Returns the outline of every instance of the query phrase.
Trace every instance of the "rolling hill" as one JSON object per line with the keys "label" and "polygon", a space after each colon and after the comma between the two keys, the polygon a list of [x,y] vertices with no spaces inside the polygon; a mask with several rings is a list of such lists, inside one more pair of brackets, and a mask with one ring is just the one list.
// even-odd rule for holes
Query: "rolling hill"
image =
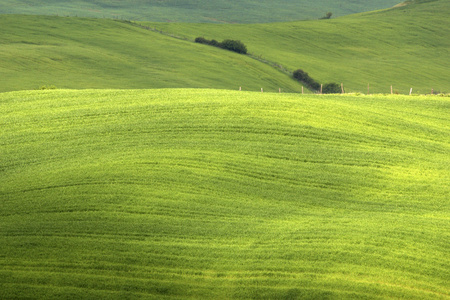
{"label": "rolling hill", "polygon": [[368,84],[372,93],[390,93],[390,86],[399,93],[406,94],[413,88],[414,93],[431,93],[431,90],[449,93],[450,57],[450,2],[445,0],[420,2],[387,10],[358,14],[335,19],[268,24],[253,24],[249,25],[150,23],[145,24],[158,30],[189,39],[202,36],[208,39],[221,40],[227,38],[239,39],[247,45],[250,53],[257,57],[283,66],[290,71],[301,69],[309,73],[311,77],[323,83],[329,82],[344,83],[348,91],[353,91],[367,93]]}
{"label": "rolling hill", "polygon": [[249,0],[232,1],[220,0],[201,1],[197,0],[123,0],[119,1],[105,0],[98,0],[94,1],[80,0],[63,1],[59,0],[0,0],[0,14],[28,14],[110,18],[133,20],[163,22],[195,22],[230,23],[261,23],[287,21],[306,19],[316,19],[331,11],[334,16],[339,16],[361,12],[391,7],[398,4],[399,0],[385,0],[357,1],[343,0],[339,1],[325,0],[308,1],[304,0],[287,0],[279,1],[261,0],[256,2]]}
{"label": "rolling hill", "polygon": [[[359,14],[336,19],[266,24],[237,24],[135,23],[117,20],[44,16],[0,15],[0,63],[0,91],[36,89],[44,85],[75,89],[92,88],[208,88],[256,90],[299,92],[302,87],[278,67],[292,72],[300,67],[321,83],[335,82],[344,84],[346,92],[366,92],[369,84],[369,93],[389,93],[392,84],[394,93],[407,94],[413,89],[413,93],[428,94],[432,91],[439,93],[448,93],[450,89],[448,81],[450,65],[450,22],[447,16],[450,8],[448,1],[432,1],[421,4],[414,4],[388,10]],[[244,56],[192,42],[198,36],[219,40],[230,38],[242,40],[252,55]],[[154,31],[143,28],[151,27]]]}
{"label": "rolling hill", "polygon": [[449,175],[450,131],[448,113],[450,103],[447,97],[304,95],[192,89],[162,89],[158,90],[87,90],[27,91],[0,93],[0,298],[59,298],[240,299],[445,299],[450,297],[449,279]]}
{"label": "rolling hill", "polygon": [[60,88],[84,89],[89,88],[146,88],[179,87],[216,88],[231,89],[258,90],[262,88],[274,91],[282,88],[287,91],[300,91],[302,87],[286,74],[245,56],[215,48],[202,46],[192,42],[176,39],[134,26],[130,23],[114,20],[108,20],[44,16],[0,15],[0,25],[2,29],[0,33],[0,91],[35,89],[45,85]]}
{"label": "rolling hill", "polygon": [[[288,73],[300,67],[321,82],[343,82],[347,92],[365,92],[369,82],[371,93],[388,93],[391,84],[398,93],[413,93],[449,92],[449,1],[418,1],[393,9],[357,14],[336,19],[265,24],[178,24],[72,17],[25,15],[0,15],[0,268],[0,299],[396,299],[450,299],[450,260],[447,254],[450,244],[450,126],[448,97],[392,95],[300,95],[301,86]],[[0,1],[0,13],[6,7],[33,13],[83,15],[89,11],[95,16],[145,19],[144,1],[41,1]],[[161,10],[154,8],[154,15],[192,18],[200,21],[232,22],[228,14],[238,9],[233,2],[212,17],[207,13],[220,1],[211,1],[199,8],[196,1],[158,1]],[[240,39],[247,45],[251,55],[242,55],[192,42],[198,36],[214,39]],[[263,19],[281,3],[260,1],[249,22]],[[314,9],[334,3],[315,1]],[[293,19],[301,15],[286,5]],[[236,15],[239,20],[250,6]],[[42,86],[58,90],[35,90]],[[274,19],[285,12],[272,13]]]}

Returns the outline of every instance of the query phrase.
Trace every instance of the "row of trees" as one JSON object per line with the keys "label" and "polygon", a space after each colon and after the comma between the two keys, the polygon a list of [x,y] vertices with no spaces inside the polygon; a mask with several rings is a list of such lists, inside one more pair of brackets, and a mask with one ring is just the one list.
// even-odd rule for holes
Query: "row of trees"
{"label": "row of trees", "polygon": [[325,94],[340,93],[341,93],[341,87],[339,84],[335,83],[327,83],[322,85],[318,82],[309,76],[308,73],[300,69],[297,69],[297,70],[293,72],[293,77],[300,82],[301,82],[305,85],[310,89],[315,91],[319,91],[321,88],[321,92]]}
{"label": "row of trees", "polygon": [[202,37],[197,37],[195,40],[196,43],[206,44],[235,52],[242,54],[247,54],[247,49],[245,45],[240,41],[239,40],[235,40],[227,39],[221,42],[219,42],[213,39],[214,40],[208,40]]}

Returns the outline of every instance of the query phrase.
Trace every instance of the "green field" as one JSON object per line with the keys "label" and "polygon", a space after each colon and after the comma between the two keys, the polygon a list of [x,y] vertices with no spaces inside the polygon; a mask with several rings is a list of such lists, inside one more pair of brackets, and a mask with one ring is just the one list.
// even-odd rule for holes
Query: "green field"
{"label": "green field", "polygon": [[332,82],[343,83],[347,91],[367,93],[368,84],[370,93],[390,93],[390,85],[394,86],[392,91],[407,95],[412,87],[413,93],[430,94],[431,90],[449,93],[450,47],[450,0],[436,0],[417,4],[413,4],[393,9],[353,15],[336,19],[267,24],[247,24],[243,25],[162,23],[145,23],[151,27],[192,40],[196,37],[202,36],[208,39],[221,40],[227,38],[239,39],[246,44],[251,54],[283,66],[288,70],[293,71],[300,68],[309,73],[311,77],[322,83]]}
{"label": "green field", "polygon": [[[257,91],[262,88],[267,91],[301,92],[301,86],[288,74],[300,67],[321,83],[335,82],[344,84],[346,92],[357,92],[366,93],[369,84],[369,93],[389,93],[392,84],[394,93],[409,94],[411,87],[416,94],[448,93],[450,89],[448,80],[450,67],[450,36],[449,1],[439,1],[410,5],[394,9],[349,16],[336,19],[265,24],[243,24],[227,25],[219,24],[141,23],[159,31],[146,30],[134,23],[103,19],[92,19],[42,16],[0,15],[0,92],[36,89],[45,85],[74,89],[97,88],[131,89],[164,88],[206,88]],[[197,44],[192,41],[199,36],[221,41],[228,38],[241,40],[246,45],[251,56],[244,56],[212,47]],[[280,71],[280,66],[289,72]]]}
{"label": "green field", "polygon": [[26,90],[37,89],[42,86],[54,86],[58,88],[74,88],[78,89],[95,88],[120,88],[124,89],[141,88],[184,87],[233,89],[254,90],[262,89],[276,91],[281,88],[286,91],[301,91],[301,86],[284,73],[272,67],[245,56],[223,50],[165,36],[122,21],[75,18],[36,16],[0,15],[0,62],[0,91]]}
{"label": "green field", "polygon": [[203,89],[160,89],[156,90],[68,90],[0,93],[0,280],[0,298],[108,298],[299,299],[448,299],[450,271],[449,246],[450,146],[449,97],[403,96],[308,95],[246,92]]}
{"label": "green field", "polygon": [[285,0],[281,1],[261,0],[257,1],[245,0],[236,1],[214,0],[205,1],[193,0],[125,0],[118,1],[110,0],[98,0],[94,1],[84,0],[73,0],[69,1],[57,0],[0,0],[0,14],[28,14],[109,18],[162,22],[198,22],[221,23],[262,23],[311,19],[316,19],[322,17],[328,12],[332,12],[335,17],[355,13],[391,7],[397,4],[402,0],[380,0],[360,1],[342,0],[338,1],[328,0],[318,0],[314,1],[302,0]]}

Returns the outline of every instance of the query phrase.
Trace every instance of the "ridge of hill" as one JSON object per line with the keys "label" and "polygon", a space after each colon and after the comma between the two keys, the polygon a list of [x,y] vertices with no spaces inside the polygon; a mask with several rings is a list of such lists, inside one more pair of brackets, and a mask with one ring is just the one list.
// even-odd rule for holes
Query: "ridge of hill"
{"label": "ridge of hill", "polygon": [[0,93],[0,287],[1,299],[121,299],[138,297],[164,299],[196,298],[209,299],[340,299],[347,298],[444,299],[450,297],[449,219],[450,122],[448,112],[450,108],[449,98],[426,96],[373,96],[284,94],[192,89],[164,89],[160,90],[86,90],[28,91]]}
{"label": "ridge of hill", "polygon": [[339,16],[390,7],[398,4],[398,0],[388,0],[354,1],[342,0],[338,2],[330,0],[318,0],[314,1],[300,0],[285,0],[281,1],[261,0],[256,2],[248,0],[235,1],[215,0],[204,1],[192,0],[123,0],[119,1],[103,0],[90,1],[84,0],[61,1],[55,0],[50,1],[38,0],[29,1],[25,0],[0,0],[0,13],[17,14],[32,14],[89,17],[162,22],[195,22],[230,23],[262,23],[299,20],[304,19],[316,19],[323,16],[328,12],[332,12],[334,16]]}
{"label": "ridge of hill", "polygon": [[301,68],[309,73],[311,77],[323,83],[330,82],[343,83],[347,90],[367,93],[368,83],[371,93],[389,93],[391,84],[394,91],[407,95],[412,87],[414,93],[429,93],[433,91],[449,92],[450,48],[450,2],[445,0],[419,1],[398,8],[352,15],[336,19],[267,24],[248,24],[244,25],[208,24],[141,23],[166,33],[190,39],[201,36],[206,38],[219,40],[232,37],[240,40],[246,44],[251,54],[264,60],[276,63],[291,71]]}

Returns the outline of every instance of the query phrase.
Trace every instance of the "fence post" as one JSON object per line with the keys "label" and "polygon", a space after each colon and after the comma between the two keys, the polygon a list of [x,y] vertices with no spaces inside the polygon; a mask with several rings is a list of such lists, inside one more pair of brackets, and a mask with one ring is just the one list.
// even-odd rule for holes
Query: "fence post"
{"label": "fence post", "polygon": [[303,91],[304,87],[302,85],[302,94],[304,93],[304,89]]}
{"label": "fence post", "polygon": [[281,93],[281,88],[279,88],[279,93]]}
{"label": "fence post", "polygon": [[390,88],[391,88],[391,96],[393,93],[393,89],[392,84]]}
{"label": "fence post", "polygon": [[263,92],[263,88],[261,88],[261,92]]}
{"label": "fence post", "polygon": [[323,84],[321,84],[320,90],[320,94],[322,94],[322,92]]}
{"label": "fence post", "polygon": [[434,95],[434,89],[432,87],[431,91],[431,95]]}
{"label": "fence post", "polygon": [[368,83],[367,90],[367,95],[371,94],[370,93],[370,83]]}
{"label": "fence post", "polygon": [[410,88],[409,96],[410,95],[412,94],[412,88]]}
{"label": "fence post", "polygon": [[341,83],[341,90],[342,94],[346,93],[344,91],[343,83]]}
{"label": "fence post", "polygon": [[241,87],[239,87],[239,91],[241,91]]}

